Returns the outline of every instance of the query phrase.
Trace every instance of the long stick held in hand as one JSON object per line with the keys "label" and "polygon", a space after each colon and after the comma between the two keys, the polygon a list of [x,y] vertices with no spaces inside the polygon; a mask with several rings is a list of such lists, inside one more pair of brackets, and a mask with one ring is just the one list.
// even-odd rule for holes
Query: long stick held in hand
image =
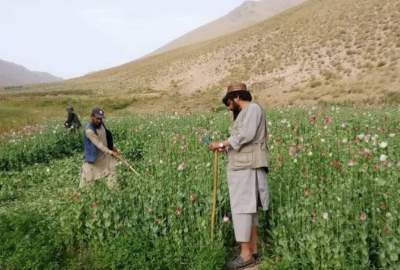
{"label": "long stick held in hand", "polygon": [[116,156],[114,156],[114,157],[122,162],[133,172],[137,175],[140,176],[140,174],[129,164],[127,160],[125,160],[122,156],[118,155]]}
{"label": "long stick held in hand", "polygon": [[214,235],[214,227],[216,216],[217,193],[218,179],[219,170],[218,161],[218,152],[216,151],[214,151],[213,174],[213,187],[212,204],[211,223],[211,238],[213,241]]}

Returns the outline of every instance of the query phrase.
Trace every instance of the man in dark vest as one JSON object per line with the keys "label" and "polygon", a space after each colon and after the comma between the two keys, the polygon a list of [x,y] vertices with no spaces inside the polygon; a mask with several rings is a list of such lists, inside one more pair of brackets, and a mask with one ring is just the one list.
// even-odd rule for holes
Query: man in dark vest
{"label": "man in dark vest", "polygon": [[81,127],[81,123],[79,119],[72,106],[69,106],[66,108],[67,114],[68,112],[67,119],[64,123],[65,128],[66,128],[72,131],[76,131]]}
{"label": "man in dark vest", "polygon": [[80,188],[88,185],[101,178],[107,178],[107,186],[114,189],[117,185],[116,180],[116,161],[115,157],[119,156],[117,150],[114,148],[113,143],[112,135],[110,131],[106,129],[103,122],[105,117],[103,110],[97,107],[92,110],[90,121],[85,127],[84,134],[84,162],[81,171],[81,175]]}

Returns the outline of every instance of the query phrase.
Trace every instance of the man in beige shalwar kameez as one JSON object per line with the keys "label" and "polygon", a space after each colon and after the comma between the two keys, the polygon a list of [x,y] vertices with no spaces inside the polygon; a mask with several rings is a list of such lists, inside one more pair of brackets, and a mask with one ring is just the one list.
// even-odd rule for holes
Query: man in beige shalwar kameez
{"label": "man in beige shalwar kameez", "polygon": [[236,241],[240,243],[241,251],[240,255],[227,264],[229,269],[243,269],[254,265],[258,256],[257,247],[258,207],[267,210],[269,202],[269,193],[266,179],[268,169],[266,137],[267,139],[267,130],[265,114],[263,110],[258,104],[251,102],[252,98],[245,84],[241,83],[240,84],[230,85],[226,95],[223,100],[226,106],[233,112],[234,118],[234,122],[230,132],[230,137],[226,140],[222,142],[212,142],[209,146],[209,150],[222,152],[227,151],[228,155],[228,163],[227,172],[232,218]]}
{"label": "man in beige shalwar kameez", "polygon": [[86,126],[84,132],[84,162],[81,171],[81,176],[80,187],[86,186],[101,178],[107,178],[107,186],[110,188],[114,188],[117,186],[116,181],[116,162],[115,157],[119,154],[113,146],[111,133],[106,129],[103,122],[104,116],[104,111],[99,108],[93,108],[91,115],[91,121]]}

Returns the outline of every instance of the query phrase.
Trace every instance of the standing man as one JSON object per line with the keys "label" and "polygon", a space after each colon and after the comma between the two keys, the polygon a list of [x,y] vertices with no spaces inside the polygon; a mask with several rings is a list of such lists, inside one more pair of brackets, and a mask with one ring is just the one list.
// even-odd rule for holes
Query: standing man
{"label": "standing man", "polygon": [[109,188],[113,188],[117,186],[116,179],[116,160],[113,158],[118,156],[118,152],[113,146],[112,133],[106,129],[103,122],[105,117],[104,112],[102,109],[96,107],[92,111],[90,121],[86,126],[84,132],[84,162],[81,171],[81,175],[80,188],[93,183],[96,180],[103,177],[107,177],[107,185]]}
{"label": "standing man", "polygon": [[269,198],[269,193],[266,179],[268,170],[266,138],[267,140],[267,129],[265,113],[261,107],[252,101],[252,97],[245,84],[241,83],[228,86],[226,95],[223,99],[223,102],[233,114],[234,121],[230,131],[230,137],[224,141],[220,142],[213,142],[209,144],[210,151],[227,151],[228,157],[228,161],[227,174],[233,225],[236,241],[240,243],[240,255],[227,264],[229,269],[242,269],[254,265],[258,257],[257,246],[258,235],[257,237],[258,217],[257,210],[259,206],[264,210],[268,210]]}
{"label": "standing man", "polygon": [[67,114],[68,112],[67,119],[64,123],[65,128],[69,129],[72,131],[76,131],[81,127],[81,123],[79,119],[72,106],[69,106],[66,108]]}

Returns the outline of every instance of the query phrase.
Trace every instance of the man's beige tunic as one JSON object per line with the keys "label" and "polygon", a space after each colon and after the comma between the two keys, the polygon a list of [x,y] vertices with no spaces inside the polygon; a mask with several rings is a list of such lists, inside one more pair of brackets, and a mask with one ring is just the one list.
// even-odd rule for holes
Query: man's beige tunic
{"label": "man's beige tunic", "polygon": [[264,210],[268,210],[269,198],[269,194],[266,177],[267,175],[265,170],[268,166],[267,157],[267,149],[266,142],[267,130],[265,114],[262,108],[257,103],[250,103],[247,107],[243,108],[231,127],[229,141],[231,147],[228,151],[228,167],[227,171],[231,208],[233,214],[250,213],[257,213],[257,206],[261,206]]}

